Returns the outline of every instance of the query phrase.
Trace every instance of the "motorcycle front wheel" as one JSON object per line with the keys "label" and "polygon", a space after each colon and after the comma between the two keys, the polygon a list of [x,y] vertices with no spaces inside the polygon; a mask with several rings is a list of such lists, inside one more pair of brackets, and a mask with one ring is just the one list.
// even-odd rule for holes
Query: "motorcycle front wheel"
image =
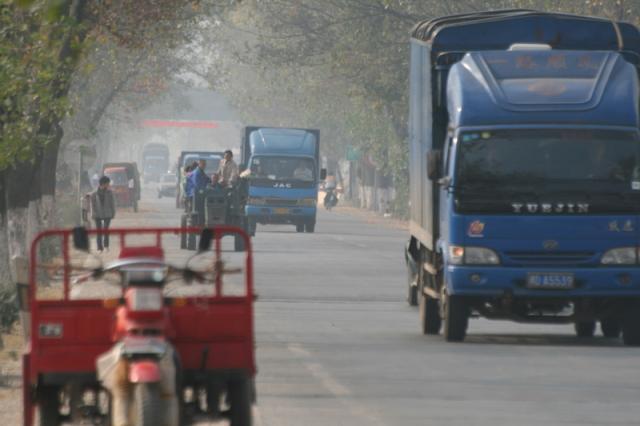
{"label": "motorcycle front wheel", "polygon": [[161,425],[164,420],[164,406],[160,394],[159,384],[155,383],[137,383],[134,389],[134,424],[138,426],[154,426]]}

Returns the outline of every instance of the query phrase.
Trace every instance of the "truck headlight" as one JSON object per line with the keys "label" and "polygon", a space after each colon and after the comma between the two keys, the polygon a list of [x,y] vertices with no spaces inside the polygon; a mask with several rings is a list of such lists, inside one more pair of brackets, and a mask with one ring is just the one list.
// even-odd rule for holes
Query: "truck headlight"
{"label": "truck headlight", "polygon": [[299,205],[303,206],[312,207],[317,205],[317,200],[313,198],[308,198],[300,200],[299,201]]}
{"label": "truck headlight", "polygon": [[464,262],[464,257],[465,251],[464,247],[458,246],[450,246],[449,249],[449,260],[451,264],[458,265],[462,265]]}
{"label": "truck headlight", "polygon": [[266,199],[257,197],[249,197],[247,200],[247,204],[252,205],[265,205],[266,203]]}
{"label": "truck headlight", "polygon": [[499,255],[494,250],[481,247],[472,247],[450,246],[449,249],[449,260],[451,264],[458,265],[466,264],[469,265],[496,265],[500,263]]}
{"label": "truck headlight", "polygon": [[607,265],[625,265],[636,264],[638,263],[637,250],[635,247],[624,247],[622,248],[616,248],[608,250],[601,258],[601,263]]}

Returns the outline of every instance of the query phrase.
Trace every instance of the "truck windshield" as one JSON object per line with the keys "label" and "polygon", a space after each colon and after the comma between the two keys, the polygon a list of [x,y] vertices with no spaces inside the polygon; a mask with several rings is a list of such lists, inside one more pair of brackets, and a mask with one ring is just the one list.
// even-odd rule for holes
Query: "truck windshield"
{"label": "truck windshield", "polygon": [[124,170],[122,171],[107,171],[106,170],[105,175],[110,178],[111,182],[111,185],[116,186],[126,186],[128,185],[128,181],[126,172]]}
{"label": "truck windshield", "polygon": [[210,156],[192,155],[188,155],[184,157],[183,164],[183,169],[187,165],[189,165],[203,158],[206,162],[205,172],[209,175],[218,172],[219,166],[221,160],[221,156]]}
{"label": "truck windshield", "polygon": [[161,171],[165,172],[166,165],[167,161],[165,159],[159,158],[150,158],[146,160],[145,165],[145,171],[150,172]]}
{"label": "truck windshield", "polygon": [[273,180],[297,180],[310,182],[315,180],[315,171],[314,162],[310,159],[306,158],[288,157],[262,156],[256,156],[252,158],[250,167],[252,176],[259,178],[265,178]]}
{"label": "truck windshield", "polygon": [[569,185],[581,189],[590,189],[596,186],[602,189],[615,190],[640,190],[640,143],[637,133],[607,130],[584,130],[562,129],[528,130],[508,130],[484,131],[462,133],[459,138],[456,179],[456,187],[461,188],[477,186],[493,189],[534,185],[542,190]]}

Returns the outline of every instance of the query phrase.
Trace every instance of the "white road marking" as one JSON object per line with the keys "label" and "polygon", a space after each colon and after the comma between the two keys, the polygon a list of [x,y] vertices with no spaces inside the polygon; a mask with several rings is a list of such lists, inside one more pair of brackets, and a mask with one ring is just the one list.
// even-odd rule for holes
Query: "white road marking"
{"label": "white road marking", "polygon": [[[354,401],[351,397],[352,393],[348,388],[339,382],[319,363],[305,362],[304,366],[317,381],[329,392],[356,417],[366,419],[371,425],[384,426],[384,422],[370,410]],[[294,354],[306,358],[311,358],[313,354],[298,343],[291,343],[287,345],[288,350]]]}
{"label": "white road marking", "polygon": [[335,380],[324,368],[321,364],[315,363],[304,363],[305,367],[314,377],[320,381],[324,388],[331,392],[335,396],[339,398],[349,396],[351,395],[351,392],[344,386]]}
{"label": "white road marking", "polygon": [[287,347],[289,351],[290,351],[295,354],[304,357],[311,357],[311,353],[305,349],[299,344],[294,343],[290,343]]}

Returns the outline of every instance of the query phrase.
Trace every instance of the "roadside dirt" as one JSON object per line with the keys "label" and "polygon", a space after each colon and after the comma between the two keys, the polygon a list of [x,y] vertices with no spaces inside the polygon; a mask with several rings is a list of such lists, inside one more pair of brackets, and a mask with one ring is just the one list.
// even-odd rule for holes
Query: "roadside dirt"
{"label": "roadside dirt", "polygon": [[21,398],[21,392],[22,388],[21,379],[21,365],[20,358],[24,345],[24,340],[22,334],[17,327],[12,333],[2,334],[2,341],[4,346],[0,352],[0,424],[7,425],[19,425],[22,420],[21,411],[22,407]]}
{"label": "roadside dirt", "polygon": [[[385,226],[393,229],[408,230],[408,222],[406,221],[390,217],[385,217],[379,213],[363,209],[349,205],[348,202],[340,200],[337,206],[332,209],[332,211],[349,215],[361,219],[364,223]],[[318,196],[318,209],[324,209],[323,201],[325,195],[325,191],[319,191]]]}

